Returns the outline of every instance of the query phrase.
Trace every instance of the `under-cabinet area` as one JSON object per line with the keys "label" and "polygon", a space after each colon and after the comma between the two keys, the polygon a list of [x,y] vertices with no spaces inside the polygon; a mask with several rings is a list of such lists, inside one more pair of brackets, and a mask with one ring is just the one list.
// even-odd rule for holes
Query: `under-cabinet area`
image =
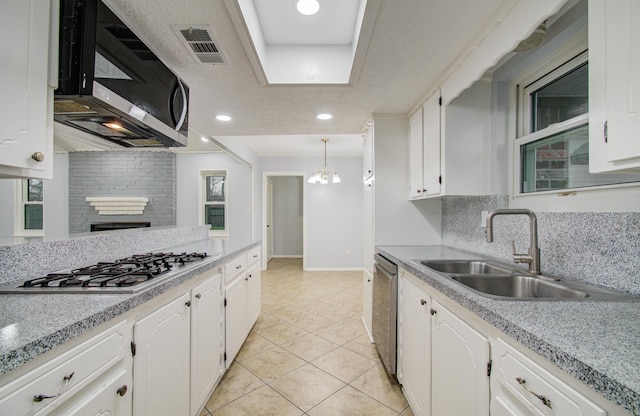
{"label": "under-cabinet area", "polygon": [[[71,310],[93,300],[98,304],[110,300],[111,305],[93,316],[105,315],[113,317],[82,334],[65,334],[63,327],[54,337],[68,337],[67,341],[45,353],[35,353],[34,358],[0,375],[0,413],[15,415],[75,415],[98,414],[131,415],[199,415],[239,347],[245,339],[260,313],[260,244],[240,244],[236,249],[228,250],[227,255],[215,255],[173,287],[155,294],[143,292],[132,295],[119,294],[9,295],[5,300],[16,304],[25,301],[37,304],[38,300],[68,303],[63,308]],[[212,239],[201,244],[215,245]],[[5,360],[5,365],[11,365],[10,360]],[[242,287],[239,292],[232,287]],[[29,351],[28,345],[22,348]]]}

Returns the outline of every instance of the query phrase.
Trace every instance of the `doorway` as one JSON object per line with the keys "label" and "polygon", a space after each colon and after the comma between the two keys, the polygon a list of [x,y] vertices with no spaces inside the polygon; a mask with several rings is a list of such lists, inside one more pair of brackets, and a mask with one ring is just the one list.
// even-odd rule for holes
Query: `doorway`
{"label": "doorway", "polygon": [[302,258],[303,270],[306,269],[306,196],[304,190],[304,182],[305,172],[263,172],[263,230],[262,267],[265,271],[268,267],[268,262],[273,258]]}

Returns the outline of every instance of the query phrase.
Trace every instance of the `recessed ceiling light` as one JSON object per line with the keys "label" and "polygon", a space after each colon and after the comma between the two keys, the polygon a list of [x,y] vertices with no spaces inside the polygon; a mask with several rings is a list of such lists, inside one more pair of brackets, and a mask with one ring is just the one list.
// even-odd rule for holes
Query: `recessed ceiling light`
{"label": "recessed ceiling light", "polygon": [[231,119],[231,117],[227,115],[225,115],[219,114],[221,115],[216,115],[215,118],[220,121],[230,121]]}
{"label": "recessed ceiling light", "polygon": [[321,113],[323,114],[318,114],[316,117],[321,120],[328,120],[332,118],[333,116],[331,114],[325,113]]}
{"label": "recessed ceiling light", "polygon": [[296,7],[299,12],[304,15],[312,15],[318,12],[320,6],[318,0],[297,0]]}

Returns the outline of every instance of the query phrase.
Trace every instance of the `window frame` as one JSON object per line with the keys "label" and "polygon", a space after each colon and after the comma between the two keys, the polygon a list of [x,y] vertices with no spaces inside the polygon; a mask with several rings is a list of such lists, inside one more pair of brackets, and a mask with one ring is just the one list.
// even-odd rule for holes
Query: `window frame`
{"label": "window frame", "polygon": [[[224,207],[224,224],[225,226],[223,230],[217,230],[209,229],[209,237],[228,237],[229,235],[228,209],[229,205],[229,181],[228,171],[223,169],[217,169],[215,170],[200,170],[198,180],[198,225],[207,225],[205,222],[205,206],[209,205],[222,206]],[[225,176],[225,182],[224,202],[206,202],[206,176]]]}
{"label": "window frame", "polygon": [[[511,96],[515,98],[509,109],[511,140],[508,140],[510,174],[509,183],[511,208],[527,208],[539,211],[553,212],[558,211],[621,212],[638,210],[632,200],[640,195],[640,182],[635,182],[606,185],[597,185],[586,187],[523,193],[521,181],[522,177],[522,146],[533,141],[548,137],[589,122],[589,113],[584,114],[562,122],[551,125],[534,133],[525,134],[532,121],[530,113],[531,100],[525,98],[523,86],[528,86],[530,91],[536,91],[531,86],[543,86],[550,82],[549,76],[555,74],[554,79],[588,61],[588,42],[586,27],[534,65],[528,65],[532,70],[514,77],[511,83]],[[535,83],[545,78],[545,82]]]}
{"label": "window frame", "polygon": [[[44,180],[37,178],[25,178],[23,179],[16,179],[14,187],[15,191],[15,195],[14,200],[15,204],[14,211],[14,236],[19,237],[40,237],[44,236],[44,184]],[[25,229],[25,205],[42,205],[42,229]],[[27,201],[28,189],[28,181],[34,179],[41,180],[43,196],[42,201]]]}

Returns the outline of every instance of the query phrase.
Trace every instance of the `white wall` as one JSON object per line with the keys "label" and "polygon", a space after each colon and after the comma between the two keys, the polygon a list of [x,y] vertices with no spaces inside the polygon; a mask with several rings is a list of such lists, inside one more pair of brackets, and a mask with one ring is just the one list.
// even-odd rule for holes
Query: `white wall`
{"label": "white wall", "polygon": [[273,252],[275,257],[302,257],[303,253],[303,178],[292,176],[270,176],[273,184],[273,221],[272,225],[273,231]]}
{"label": "white wall", "polygon": [[177,198],[176,215],[176,225],[198,225],[198,196],[199,172],[203,170],[227,170],[227,202],[229,238],[241,240],[251,240],[253,231],[252,218],[257,218],[253,213],[254,202],[252,185],[253,181],[253,169],[242,164],[226,154],[176,154],[176,194]]}
{"label": "white wall", "polygon": [[0,240],[11,237],[13,235],[14,227],[14,193],[15,195],[14,185],[15,179],[0,179]]}
{"label": "white wall", "polygon": [[342,180],[340,184],[314,185],[307,183],[309,175],[324,164],[323,158],[261,158],[262,172],[297,172],[301,171],[308,172],[303,181],[303,191],[306,195],[307,243],[306,260],[307,270],[328,269],[360,269],[362,265],[363,229],[362,215],[363,209],[362,158],[328,158],[327,165],[338,172]]}
{"label": "white wall", "polygon": [[44,233],[47,240],[59,239],[68,236],[69,230],[69,153],[54,154],[53,179],[44,181]]}
{"label": "white wall", "polygon": [[374,209],[375,245],[420,245],[441,244],[441,202],[439,198],[417,201],[409,201],[409,160],[408,137],[408,120],[406,116],[390,115],[374,115],[374,152],[375,156]]}

